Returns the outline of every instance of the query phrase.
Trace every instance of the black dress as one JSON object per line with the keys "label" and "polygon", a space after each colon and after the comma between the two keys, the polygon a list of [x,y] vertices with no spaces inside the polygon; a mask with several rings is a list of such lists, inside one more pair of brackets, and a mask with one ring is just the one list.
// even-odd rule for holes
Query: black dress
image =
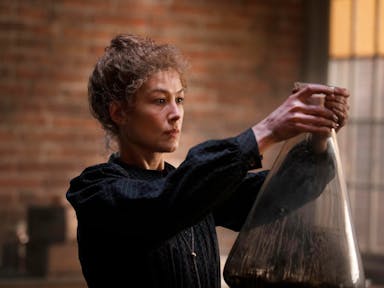
{"label": "black dress", "polygon": [[72,180],[67,195],[67,199],[75,209],[78,221],[78,237],[79,257],[83,273],[89,287],[167,287],[220,288],[220,261],[215,227],[219,225],[238,231],[243,223],[266,176],[266,172],[248,173],[249,170],[261,167],[261,161],[256,141],[250,129],[236,137],[222,140],[211,140],[196,146],[190,150],[184,162],[176,169],[167,163],[163,171],[141,169],[123,163],[113,154],[108,162],[87,168],[77,177]]}

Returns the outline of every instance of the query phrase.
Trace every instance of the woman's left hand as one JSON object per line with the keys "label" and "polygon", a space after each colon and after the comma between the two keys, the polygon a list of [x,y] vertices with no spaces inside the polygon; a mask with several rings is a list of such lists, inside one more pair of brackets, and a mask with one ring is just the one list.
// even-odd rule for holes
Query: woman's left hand
{"label": "woman's left hand", "polygon": [[347,89],[339,87],[333,87],[333,93],[329,94],[326,95],[324,104],[326,108],[330,109],[338,118],[338,122],[339,126],[334,130],[338,131],[345,125],[348,119],[349,113],[349,108],[348,99],[350,95]]}

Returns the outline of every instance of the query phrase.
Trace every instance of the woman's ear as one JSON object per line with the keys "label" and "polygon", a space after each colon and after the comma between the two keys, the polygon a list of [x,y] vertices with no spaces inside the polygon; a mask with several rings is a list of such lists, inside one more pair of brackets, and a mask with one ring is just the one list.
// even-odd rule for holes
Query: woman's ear
{"label": "woman's ear", "polygon": [[116,101],[112,101],[109,105],[109,113],[112,120],[116,125],[120,126],[124,124],[126,120],[126,118],[125,105],[124,105],[120,102]]}

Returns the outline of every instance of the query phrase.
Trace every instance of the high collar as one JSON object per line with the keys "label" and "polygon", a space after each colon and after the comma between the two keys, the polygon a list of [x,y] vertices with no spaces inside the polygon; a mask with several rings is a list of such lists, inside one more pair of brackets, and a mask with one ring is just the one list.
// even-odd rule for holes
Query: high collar
{"label": "high collar", "polygon": [[164,169],[162,170],[156,170],[146,169],[141,167],[126,163],[120,158],[120,154],[118,152],[114,152],[116,153],[111,154],[108,161],[109,163],[113,163],[118,165],[124,168],[125,170],[133,172],[134,171],[140,174],[148,174],[166,176],[167,174],[175,169],[176,168],[167,162],[165,162]]}

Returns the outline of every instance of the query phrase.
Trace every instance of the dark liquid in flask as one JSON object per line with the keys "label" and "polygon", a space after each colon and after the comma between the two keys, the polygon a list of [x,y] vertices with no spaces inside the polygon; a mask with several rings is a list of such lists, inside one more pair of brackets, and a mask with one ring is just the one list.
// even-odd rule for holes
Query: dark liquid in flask
{"label": "dark liquid in flask", "polygon": [[[279,222],[278,220],[270,229],[261,231],[257,229],[249,234],[248,243],[257,243],[259,254],[252,259],[253,263],[239,273],[234,271],[228,271],[226,279],[231,288],[286,287],[304,287],[313,288],[317,287],[326,288],[356,288],[357,286],[350,282],[346,275],[350,275],[346,249],[343,239],[339,235],[327,230],[323,228],[308,227],[301,225],[299,219],[289,219],[286,223],[286,230],[278,232],[277,226]],[[281,254],[271,252],[279,250],[277,244],[280,237],[285,240],[283,246],[285,248],[280,248]],[[269,267],[266,269],[257,269],[258,273],[256,276],[256,270],[249,267]]]}
{"label": "dark liquid in flask", "polygon": [[232,285],[231,288],[339,288],[341,287],[346,288],[350,288],[348,287],[338,285],[323,283],[314,284],[314,283],[291,282],[282,281],[276,282],[270,282],[265,279],[261,278],[256,278],[248,279],[242,278],[239,285]]}
{"label": "dark liquid in flask", "polygon": [[[265,287],[316,287],[361,288],[365,287],[362,266],[349,211],[348,195],[340,166],[340,162],[336,139],[333,132],[332,138],[328,143],[327,154],[321,154],[322,157],[310,157],[307,150],[300,149],[304,140],[296,139],[286,143],[272,169],[260,192],[258,197],[228,257],[223,274],[225,280],[230,288]],[[278,217],[279,207],[288,207],[282,215]],[[332,170],[328,167],[335,167],[335,173],[322,173]],[[304,199],[309,200],[303,202],[303,206],[295,205]],[[312,199],[311,194],[319,196]]]}

